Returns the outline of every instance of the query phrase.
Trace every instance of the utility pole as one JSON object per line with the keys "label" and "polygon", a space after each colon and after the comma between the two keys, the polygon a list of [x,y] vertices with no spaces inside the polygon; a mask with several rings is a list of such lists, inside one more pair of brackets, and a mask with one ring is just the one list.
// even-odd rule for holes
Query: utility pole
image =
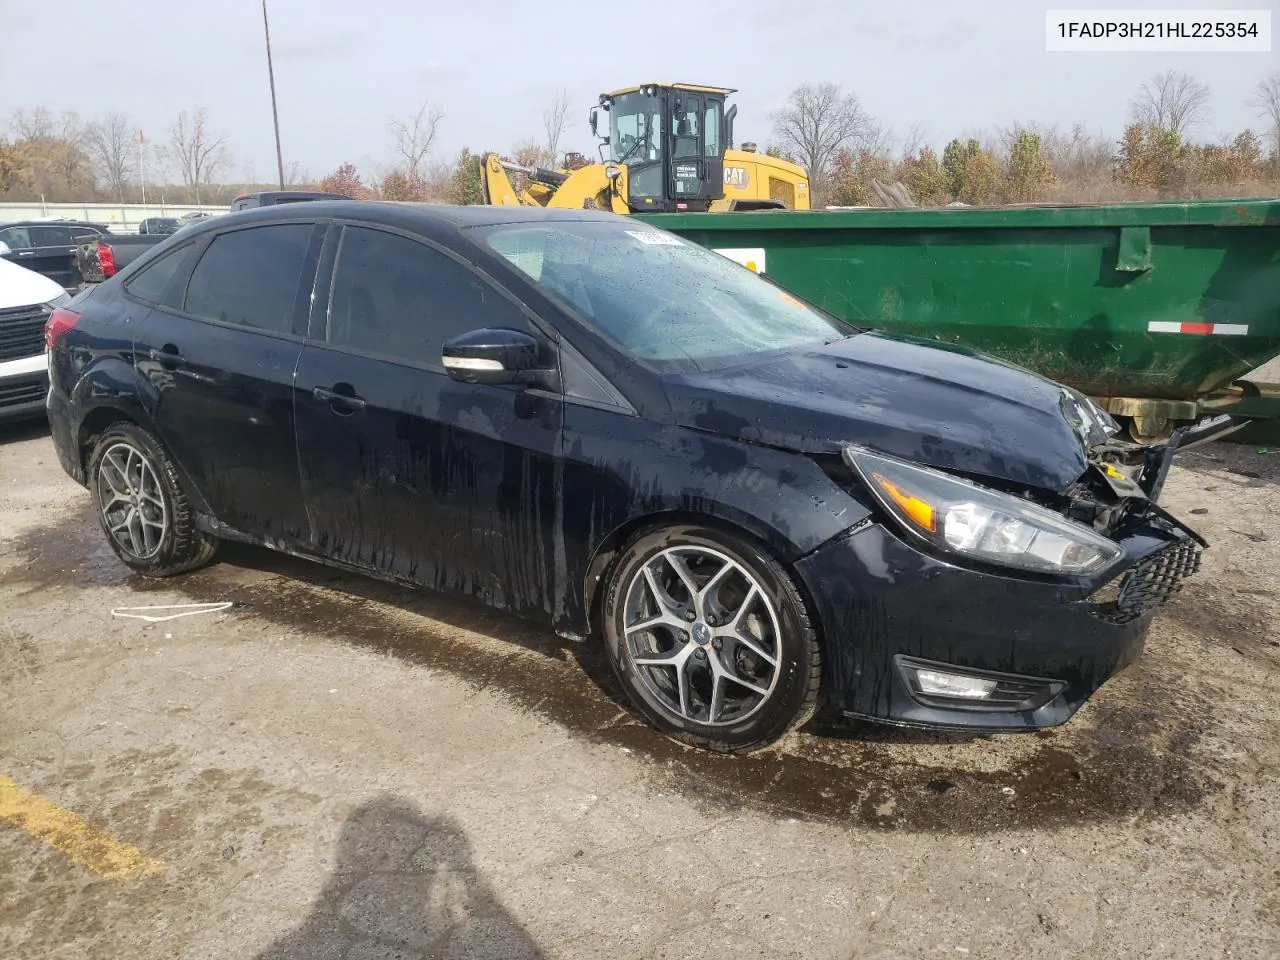
{"label": "utility pole", "polygon": [[262,1],[267,57],[272,106],[274,131],[277,157],[279,188],[284,191],[284,172],[278,118],[277,105],[271,51],[267,5],[267,0]]}

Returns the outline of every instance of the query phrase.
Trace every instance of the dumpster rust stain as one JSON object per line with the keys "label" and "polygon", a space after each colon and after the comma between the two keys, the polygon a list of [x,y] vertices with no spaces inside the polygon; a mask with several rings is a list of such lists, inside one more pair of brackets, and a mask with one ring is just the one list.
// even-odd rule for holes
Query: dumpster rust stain
{"label": "dumpster rust stain", "polygon": [[773,748],[741,757],[722,757],[674,743],[632,715],[597,645],[566,642],[541,627],[471,604],[386,583],[256,548],[225,544],[214,566],[174,579],[157,582],[134,576],[112,556],[89,512],[16,541],[27,562],[0,575],[0,585],[25,594],[68,582],[129,589],[140,594],[173,590],[196,602],[232,599],[237,605],[233,620],[372,649],[420,666],[443,671],[588,739],[622,751],[659,789],[677,791],[714,813],[729,808],[850,826],[966,834],[1168,815],[1197,807],[1225,788],[1191,754],[1214,722],[1212,706],[1180,683],[1174,667],[1144,660],[1109,685],[1066,727],[1032,734],[985,736],[899,730],[820,718]]}

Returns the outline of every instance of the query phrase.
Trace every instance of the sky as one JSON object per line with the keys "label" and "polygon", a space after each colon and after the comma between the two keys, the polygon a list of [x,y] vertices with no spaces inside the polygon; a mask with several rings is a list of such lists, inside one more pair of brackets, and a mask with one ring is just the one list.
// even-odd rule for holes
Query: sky
{"label": "sky", "polygon": [[[1246,102],[1259,79],[1280,67],[1280,53],[1049,53],[1044,50],[1045,5],[1018,0],[904,0],[872,4],[855,0],[486,0],[423,0],[268,0],[284,158],[318,178],[346,160],[369,172],[389,166],[394,156],[387,123],[430,100],[444,112],[433,157],[452,157],[462,148],[508,151],[519,140],[541,136],[543,110],[561,88],[571,95],[570,124],[560,147],[596,155],[586,116],[601,91],[643,82],[694,82],[737,88],[736,140],[771,141],[771,114],[801,82],[832,82],[857,95],[873,118],[900,134],[919,123],[926,142],[940,149],[949,138],[1029,120],[1069,129],[1074,122],[1118,140],[1135,90],[1152,73],[1172,68],[1192,73],[1211,87],[1211,120],[1196,136],[1210,140],[1262,123]],[[0,127],[18,109],[76,110],[87,120],[115,111],[128,115],[153,143],[162,142],[179,111],[205,107],[213,129],[226,134],[235,159],[226,179],[270,180],[276,168],[260,0],[224,0],[219,5],[191,0],[0,0]],[[1276,8],[1277,0],[1195,1],[1194,8]],[[1111,4],[1093,0],[1092,9],[1174,6],[1176,2]]]}

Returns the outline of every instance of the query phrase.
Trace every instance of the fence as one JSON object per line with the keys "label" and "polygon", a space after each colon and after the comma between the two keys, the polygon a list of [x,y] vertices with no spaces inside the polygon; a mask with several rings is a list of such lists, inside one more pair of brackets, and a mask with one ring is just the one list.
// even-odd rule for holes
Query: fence
{"label": "fence", "polygon": [[227,206],[158,204],[72,203],[4,202],[0,204],[0,224],[13,221],[48,219],[68,219],[104,224],[119,232],[135,232],[142,220],[152,217],[177,217],[189,212],[227,213]]}

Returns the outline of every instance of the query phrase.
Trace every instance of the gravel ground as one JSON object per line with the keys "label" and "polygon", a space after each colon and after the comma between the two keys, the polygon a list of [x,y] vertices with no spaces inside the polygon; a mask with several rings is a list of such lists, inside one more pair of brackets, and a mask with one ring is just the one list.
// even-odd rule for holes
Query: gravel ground
{"label": "gravel ground", "polygon": [[[1163,502],[1212,541],[1201,573],[1155,622],[1144,656],[1064,727],[1034,735],[959,737],[813,724],[772,750],[739,759],[716,758],[675,746],[631,718],[596,651],[490,612],[256,550],[230,547],[211,568],[159,585],[134,577],[114,559],[92,517],[87,494],[63,475],[43,430],[0,432],[0,773],[164,865],[130,880],[94,875],[87,841],[70,856],[0,817],[0,955],[7,958],[650,957],[1275,957],[1280,955],[1280,654],[1280,453],[1218,443],[1180,454]],[[111,616],[121,606],[227,600],[235,606],[217,614],[153,624]]]}

